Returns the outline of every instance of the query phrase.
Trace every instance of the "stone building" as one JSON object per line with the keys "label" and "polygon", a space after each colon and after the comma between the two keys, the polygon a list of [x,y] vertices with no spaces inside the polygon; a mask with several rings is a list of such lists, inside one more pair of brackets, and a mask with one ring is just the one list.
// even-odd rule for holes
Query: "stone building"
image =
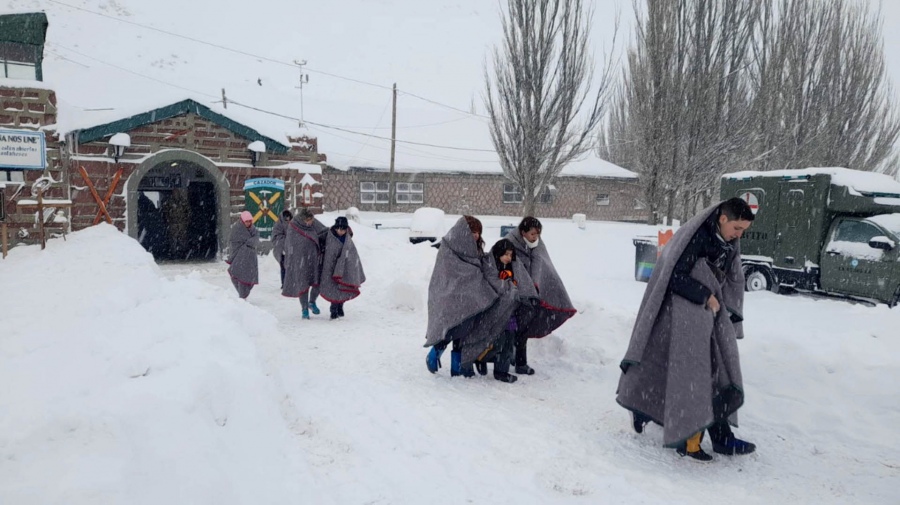
{"label": "stone building", "polygon": [[[433,207],[454,214],[491,215],[523,215],[523,195],[521,189],[509,180],[498,170],[471,171],[431,170],[396,170],[393,177],[394,201],[390,203],[391,176],[386,168],[354,167],[344,170],[326,167],[322,177],[326,189],[325,206],[329,211],[354,206],[361,210],[411,212],[420,207]],[[647,216],[636,174],[591,155],[585,160],[576,162],[566,167],[552,184],[544,188],[536,204],[535,214],[539,217],[567,218],[577,213],[584,213],[588,219],[601,220],[645,222]]]}
{"label": "stone building", "polygon": [[[45,235],[54,236],[88,227],[102,221],[110,222],[149,248],[148,241],[161,241],[153,255],[165,259],[212,258],[227,245],[229,227],[250,200],[244,183],[263,178],[283,188],[280,195],[270,197],[280,205],[292,208],[305,205],[321,213],[324,198],[320,166],[327,158],[318,152],[316,138],[263,134],[264,128],[233,118],[227,110],[215,109],[189,99],[97,124],[85,124],[64,133],[56,130],[58,114],[56,93],[42,83],[41,58],[48,21],[43,13],[0,16],[0,53],[6,78],[0,82],[0,186],[10,245],[37,242],[40,229],[35,190],[40,186]],[[28,166],[18,163],[15,140],[43,143],[40,147],[29,146]],[[158,231],[167,218],[177,233],[163,235]],[[259,202],[260,215],[265,217],[270,202]],[[176,243],[189,236],[197,243],[190,246]]]}

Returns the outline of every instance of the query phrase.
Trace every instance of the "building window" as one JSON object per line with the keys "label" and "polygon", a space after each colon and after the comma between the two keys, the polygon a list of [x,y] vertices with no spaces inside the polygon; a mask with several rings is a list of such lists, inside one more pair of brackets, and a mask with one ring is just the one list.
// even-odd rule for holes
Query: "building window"
{"label": "building window", "polygon": [[385,182],[360,182],[360,203],[389,203],[389,183]]}
{"label": "building window", "polygon": [[28,80],[37,80],[37,68],[34,63],[20,62],[7,60],[3,59],[2,62],[3,77],[11,79]]}
{"label": "building window", "polygon": [[522,203],[524,200],[524,195],[521,189],[517,185],[513,184],[504,184],[503,189],[503,203]]}
{"label": "building window", "polygon": [[646,209],[646,205],[640,200],[635,198],[634,203],[634,209],[637,210],[644,210]]}
{"label": "building window", "polygon": [[396,203],[405,204],[420,204],[424,203],[424,183],[395,183],[395,199]]}
{"label": "building window", "polygon": [[596,196],[596,205],[601,206],[606,206],[610,205],[610,195],[605,193],[598,193]]}

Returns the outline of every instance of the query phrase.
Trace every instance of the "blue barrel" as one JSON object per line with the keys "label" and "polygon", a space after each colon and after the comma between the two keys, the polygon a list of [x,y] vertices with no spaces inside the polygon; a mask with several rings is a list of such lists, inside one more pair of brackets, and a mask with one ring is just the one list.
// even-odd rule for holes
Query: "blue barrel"
{"label": "blue barrel", "polygon": [[658,249],[655,237],[639,237],[632,239],[635,246],[635,280],[642,282],[648,282],[657,261],[657,253]]}

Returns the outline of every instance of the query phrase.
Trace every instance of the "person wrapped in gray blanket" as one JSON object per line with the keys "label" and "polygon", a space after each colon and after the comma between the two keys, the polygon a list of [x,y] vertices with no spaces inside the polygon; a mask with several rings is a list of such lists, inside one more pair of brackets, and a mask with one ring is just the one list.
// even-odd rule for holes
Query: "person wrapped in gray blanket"
{"label": "person wrapped in gray blanket", "polygon": [[431,373],[436,373],[440,367],[440,356],[452,341],[451,362],[451,376],[474,377],[472,363],[478,354],[472,356],[463,364],[463,339],[469,337],[475,328],[478,316],[489,309],[497,300],[498,294],[485,278],[483,271],[484,242],[481,237],[482,223],[472,216],[462,216],[441,240],[428,290],[428,318],[425,347],[432,347],[426,358],[426,366]]}
{"label": "person wrapped in gray blanket", "polygon": [[229,265],[228,272],[240,298],[246,299],[255,285],[258,284],[258,264],[257,249],[259,242],[259,234],[253,223],[253,215],[247,211],[242,211],[240,215],[241,222],[233,224],[230,231],[229,250],[229,255],[226,261]]}
{"label": "person wrapped in gray blanket", "polygon": [[704,431],[708,430],[714,452],[727,455],[754,453],[755,445],[736,438],[729,425],[737,426],[737,410],[745,403],[737,340],[743,337],[742,321],[744,282],[740,252],[740,237],[750,226],[755,217],[747,202],[736,197],[708,208],[682,226],[665,247],[652,273],[641,304],[627,352],[620,365],[622,370],[617,393],[617,402],[632,412],[634,429],[641,434],[646,423],[652,421],[664,427],[663,443],[680,454],[701,462],[713,460],[700,446]]}
{"label": "person wrapped in gray blanket", "polygon": [[284,251],[285,277],[281,295],[300,299],[303,320],[310,320],[310,313],[315,314],[321,313],[316,303],[320,288],[320,278],[326,238],[329,228],[317,220],[312,212],[307,208],[301,208],[289,224],[284,242]]}

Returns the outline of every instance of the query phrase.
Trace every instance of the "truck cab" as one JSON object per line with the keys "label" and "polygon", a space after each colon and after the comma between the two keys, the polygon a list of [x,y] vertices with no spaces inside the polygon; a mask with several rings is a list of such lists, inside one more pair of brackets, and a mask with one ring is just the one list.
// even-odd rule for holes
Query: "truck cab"
{"label": "truck cab", "polygon": [[740,241],[747,290],[793,290],[817,292],[883,302],[892,306],[900,302],[900,183],[886,175],[843,168],[812,168],[767,172],[740,172],[723,176],[720,194],[724,200],[735,196],[745,199],[756,213],[754,223]]}
{"label": "truck cab", "polygon": [[897,300],[900,272],[900,238],[900,214],[886,214],[867,218],[841,217],[835,219],[829,231],[822,255],[820,277],[821,289],[827,292],[875,299],[895,304]]}

